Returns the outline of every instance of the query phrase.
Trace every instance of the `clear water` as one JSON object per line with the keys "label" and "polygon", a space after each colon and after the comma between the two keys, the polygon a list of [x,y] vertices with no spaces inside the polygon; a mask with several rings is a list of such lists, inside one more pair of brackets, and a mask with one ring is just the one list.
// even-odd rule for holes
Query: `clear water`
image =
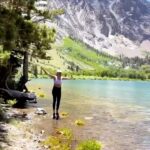
{"label": "clear water", "polygon": [[[82,97],[85,101],[85,99],[90,100],[102,101],[126,104],[131,104],[140,106],[144,106],[148,108],[150,108],[150,82],[134,81],[110,81],[92,80],[67,80],[63,81],[63,89],[62,87],[63,96],[64,100],[70,98],[70,101],[77,97]],[[42,87],[47,95],[46,99],[50,99],[51,97],[51,90],[53,85],[53,81],[52,80],[44,79],[35,79],[35,80],[28,84],[35,88]],[[74,95],[76,97],[70,97],[70,95]]]}
{"label": "clear water", "polygon": [[[62,119],[59,123],[53,124],[50,120],[44,119],[41,125],[41,129],[43,127],[43,123],[45,120],[45,124],[50,124],[51,127],[47,128],[49,131],[53,126],[58,127],[63,127],[65,126],[74,128],[74,134],[77,139],[85,139],[90,138],[99,140],[103,142],[105,146],[103,150],[150,150],[150,82],[120,81],[113,81],[79,80],[67,80],[63,82],[62,93],[61,107],[61,111],[66,111],[70,113],[70,117],[66,119]],[[51,108],[52,98],[51,94],[51,90],[53,86],[53,81],[46,79],[39,79],[37,80],[33,80],[30,84],[29,82],[29,87],[35,89],[39,87],[42,88],[38,91],[42,91],[46,95],[43,101],[39,101],[37,108],[38,107],[46,107]],[[76,129],[72,123],[69,124],[69,122],[74,122],[75,119],[85,119],[90,116],[92,119],[86,121],[86,125],[82,129]],[[52,110],[50,110],[51,114]]]}
{"label": "clear water", "polygon": [[85,96],[96,99],[100,101],[102,99],[108,99],[116,101],[123,103],[131,103],[144,106],[150,107],[150,82],[138,82],[130,81],[132,82],[122,81],[103,81],[85,80],[79,80],[77,81],[65,81],[64,86],[65,90],[69,90],[71,92],[75,92],[76,94],[80,94],[81,96]]}
{"label": "clear water", "polygon": [[116,102],[126,103],[130,103],[149,107],[150,105],[150,82],[136,82],[130,81],[132,82],[120,81],[90,81],[92,80],[87,81],[83,80],[85,81],[66,81],[64,88],[70,89],[70,93],[71,91],[71,90],[77,94],[79,93],[83,96],[85,96],[85,95],[91,98],[91,99],[93,98],[100,101],[101,100],[105,99],[110,100]]}

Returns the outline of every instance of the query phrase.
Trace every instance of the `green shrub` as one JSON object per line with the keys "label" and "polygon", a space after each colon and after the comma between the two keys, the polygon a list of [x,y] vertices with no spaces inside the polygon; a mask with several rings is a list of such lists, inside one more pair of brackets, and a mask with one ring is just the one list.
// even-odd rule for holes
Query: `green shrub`
{"label": "green shrub", "polygon": [[12,106],[16,104],[17,103],[16,99],[12,99],[14,100],[8,100],[7,102],[9,106]]}
{"label": "green shrub", "polygon": [[66,143],[62,141],[59,137],[51,136],[49,136],[46,140],[42,142],[43,145],[50,148],[48,149],[51,150],[71,150],[70,145],[70,144],[66,142]]}
{"label": "green shrub", "polygon": [[71,130],[72,129],[64,128],[60,128],[62,129],[58,129],[57,132],[60,136],[61,138],[71,140],[73,136],[73,134]]}
{"label": "green shrub", "polygon": [[85,125],[85,124],[84,120],[79,120],[81,119],[77,120],[76,119],[75,123],[77,126],[81,126]]}
{"label": "green shrub", "polygon": [[102,150],[102,146],[103,147],[101,142],[94,140],[87,140],[82,142],[77,146],[76,150]]}
{"label": "green shrub", "polygon": [[57,129],[56,132],[57,135],[55,136],[50,136],[44,141],[42,143],[44,146],[49,147],[50,150],[71,150],[71,145],[73,134],[71,129],[65,128],[60,128],[62,129]]}

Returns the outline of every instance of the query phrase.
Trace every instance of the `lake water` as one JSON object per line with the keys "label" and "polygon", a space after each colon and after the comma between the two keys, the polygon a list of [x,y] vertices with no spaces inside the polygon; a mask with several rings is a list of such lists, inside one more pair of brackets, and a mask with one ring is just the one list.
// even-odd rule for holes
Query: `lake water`
{"label": "lake water", "polygon": [[[69,117],[65,119],[61,119],[58,123],[54,122],[50,119],[45,119],[39,127],[43,129],[42,124],[49,124],[49,128],[47,126],[45,130],[52,134],[51,129],[55,128],[64,127],[71,127],[73,130],[75,138],[79,140],[86,139],[94,139],[102,141],[104,144],[104,150],[150,150],[150,82],[120,81],[81,80],[80,80],[67,80],[63,82],[61,106],[60,111],[64,111],[69,113]],[[36,79],[31,81],[28,85],[31,89],[45,94],[44,100],[39,100],[37,107],[45,107],[51,114],[52,112],[51,106],[52,102],[52,98],[51,91],[53,84],[53,80],[43,79]],[[84,127],[80,128],[75,127],[73,122],[77,119],[84,119],[86,123]]]}

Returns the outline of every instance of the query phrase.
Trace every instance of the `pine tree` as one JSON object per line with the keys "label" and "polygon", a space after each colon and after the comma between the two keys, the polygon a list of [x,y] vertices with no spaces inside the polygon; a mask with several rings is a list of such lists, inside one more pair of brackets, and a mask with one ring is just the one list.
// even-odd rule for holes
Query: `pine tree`
{"label": "pine tree", "polygon": [[[24,63],[24,68],[23,72],[25,77],[22,79],[28,80],[27,72],[28,70],[28,54],[35,55],[41,57],[45,57],[45,51],[43,51],[51,48],[51,42],[52,44],[55,40],[55,36],[56,32],[55,29],[50,29],[43,25],[39,25],[39,24],[33,22],[31,18],[32,15],[44,15],[44,19],[47,18],[52,19],[59,14],[62,14],[63,12],[58,10],[42,12],[35,10],[37,9],[33,6],[36,0],[4,0],[6,1],[1,0],[0,3],[0,45],[3,49],[3,51],[8,51],[12,54],[15,48],[15,56],[14,60],[16,60],[18,56],[17,55],[23,54],[25,60],[23,61]],[[5,78],[5,79],[1,76],[5,76],[9,74],[14,71],[15,66],[17,66],[17,65],[13,63],[11,67],[7,65],[5,71],[4,70],[2,71],[7,73],[6,74],[1,72],[3,74],[0,74],[1,78],[0,83],[0,87],[7,87],[3,84],[5,84],[8,78]],[[1,69],[1,64],[0,66],[0,71]]]}

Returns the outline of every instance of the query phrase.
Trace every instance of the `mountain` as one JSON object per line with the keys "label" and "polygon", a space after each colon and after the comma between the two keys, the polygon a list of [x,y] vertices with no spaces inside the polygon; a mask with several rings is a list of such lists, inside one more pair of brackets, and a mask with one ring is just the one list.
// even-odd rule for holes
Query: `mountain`
{"label": "mountain", "polygon": [[[70,36],[73,38],[80,40],[92,47],[100,51],[104,51],[110,54],[114,55],[118,55],[122,54],[129,57],[142,56],[143,51],[149,51],[150,41],[150,3],[145,0],[86,0],[48,0],[48,8],[51,9],[62,8],[65,10],[65,14],[60,16],[56,18],[55,25],[58,31],[59,37]],[[46,23],[51,26],[55,24]]]}

